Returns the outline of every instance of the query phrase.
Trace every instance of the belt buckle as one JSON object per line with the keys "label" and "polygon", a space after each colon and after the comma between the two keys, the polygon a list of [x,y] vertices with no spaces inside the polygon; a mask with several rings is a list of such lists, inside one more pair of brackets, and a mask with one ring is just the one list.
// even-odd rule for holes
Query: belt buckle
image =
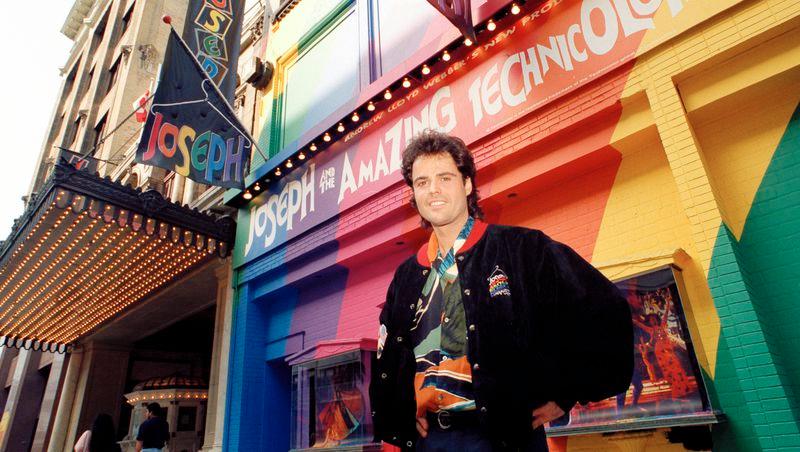
{"label": "belt buckle", "polygon": [[449,412],[445,410],[437,412],[437,417],[436,415],[437,422],[439,426],[442,430],[446,430],[450,428],[452,424],[450,420],[451,416]]}

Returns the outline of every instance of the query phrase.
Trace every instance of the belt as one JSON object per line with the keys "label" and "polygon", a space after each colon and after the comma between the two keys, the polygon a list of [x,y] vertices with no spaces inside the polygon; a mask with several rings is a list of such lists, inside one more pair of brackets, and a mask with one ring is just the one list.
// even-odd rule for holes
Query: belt
{"label": "belt", "polygon": [[430,427],[436,428],[440,430],[461,429],[466,429],[477,428],[479,425],[479,420],[478,413],[474,410],[453,412],[453,411],[442,411],[436,412],[427,412],[426,416]]}

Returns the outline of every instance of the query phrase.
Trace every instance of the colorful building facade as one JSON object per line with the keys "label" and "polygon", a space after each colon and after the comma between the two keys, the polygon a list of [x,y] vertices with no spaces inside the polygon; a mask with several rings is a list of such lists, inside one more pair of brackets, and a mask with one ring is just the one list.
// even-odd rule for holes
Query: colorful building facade
{"label": "colorful building facade", "polygon": [[474,1],[472,14],[479,33],[471,46],[427,2],[346,0],[288,2],[274,17],[265,59],[275,63],[275,77],[259,101],[259,142],[271,159],[254,161],[247,191],[227,193],[227,203],[240,207],[234,261],[234,297],[224,442],[228,450],[278,450],[335,447],[373,448],[366,386],[378,327],[377,317],[395,268],[427,240],[399,172],[399,155],[408,139],[423,128],[435,128],[463,137],[474,153],[478,167],[477,184],[489,222],[534,227],[567,244],[627,291],[639,330],[636,384],[619,398],[573,410],[571,418],[549,427],[552,450],[776,450],[800,447],[796,394],[800,383],[800,339],[791,322],[800,312],[792,298],[799,279],[796,239],[800,215],[797,202],[800,143],[800,4],[791,1],[569,0],[538,2]]}
{"label": "colorful building facade", "polygon": [[[224,189],[198,183],[175,172],[134,162],[144,118],[153,103],[146,100],[156,85],[165,56],[170,27],[161,20],[164,15],[172,16],[172,26],[210,42],[232,64],[227,78],[242,81],[231,96],[237,115],[250,131],[254,115],[252,107],[259,70],[234,61],[250,62],[257,39],[262,36],[263,2],[149,0],[73,0],[60,31],[74,43],[64,60],[62,87],[52,107],[42,106],[52,115],[25,201],[26,209],[0,244],[0,382],[0,451],[70,451],[99,413],[110,415],[123,450],[132,450],[147,403],[160,401],[173,432],[172,450],[221,450],[225,408],[225,388],[232,293],[230,248],[236,227],[229,215],[235,211],[222,205]],[[196,30],[199,26],[232,38],[238,45],[226,47]],[[205,67],[214,67],[208,55],[204,56]],[[226,18],[226,29],[216,30]]]}

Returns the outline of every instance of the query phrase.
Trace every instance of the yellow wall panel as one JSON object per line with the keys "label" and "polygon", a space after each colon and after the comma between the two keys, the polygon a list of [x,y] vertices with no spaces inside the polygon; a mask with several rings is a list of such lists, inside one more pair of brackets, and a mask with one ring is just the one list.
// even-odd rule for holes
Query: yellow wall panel
{"label": "yellow wall panel", "polygon": [[800,67],[745,89],[738,96],[731,96],[692,113],[690,117],[710,174],[716,185],[715,189],[723,208],[723,220],[739,241],[754,197],[787,124],[800,100]]}
{"label": "yellow wall panel", "polygon": [[691,333],[695,337],[698,360],[707,373],[713,376],[719,331],[719,321],[702,267],[696,261],[697,257],[689,221],[683,209],[675,182],[663,149],[654,130],[650,129],[615,143],[615,147],[621,151],[623,156],[604,214],[593,255],[593,263],[611,278],[617,279],[674,262],[682,267],[687,299],[684,304]]}

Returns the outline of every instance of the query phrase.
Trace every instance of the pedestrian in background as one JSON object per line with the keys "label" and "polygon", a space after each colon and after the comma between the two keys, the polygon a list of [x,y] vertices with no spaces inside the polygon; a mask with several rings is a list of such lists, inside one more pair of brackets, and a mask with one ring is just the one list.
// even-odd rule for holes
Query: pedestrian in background
{"label": "pedestrian in background", "polygon": [[151,403],[147,405],[147,418],[139,427],[136,439],[136,452],[158,452],[162,450],[169,438],[169,427],[167,422],[163,419],[161,406],[157,403]]}
{"label": "pedestrian in background", "polygon": [[116,443],[114,423],[110,415],[102,413],[97,415],[90,430],[85,431],[78,440],[74,448],[74,452],[120,452],[122,448]]}

